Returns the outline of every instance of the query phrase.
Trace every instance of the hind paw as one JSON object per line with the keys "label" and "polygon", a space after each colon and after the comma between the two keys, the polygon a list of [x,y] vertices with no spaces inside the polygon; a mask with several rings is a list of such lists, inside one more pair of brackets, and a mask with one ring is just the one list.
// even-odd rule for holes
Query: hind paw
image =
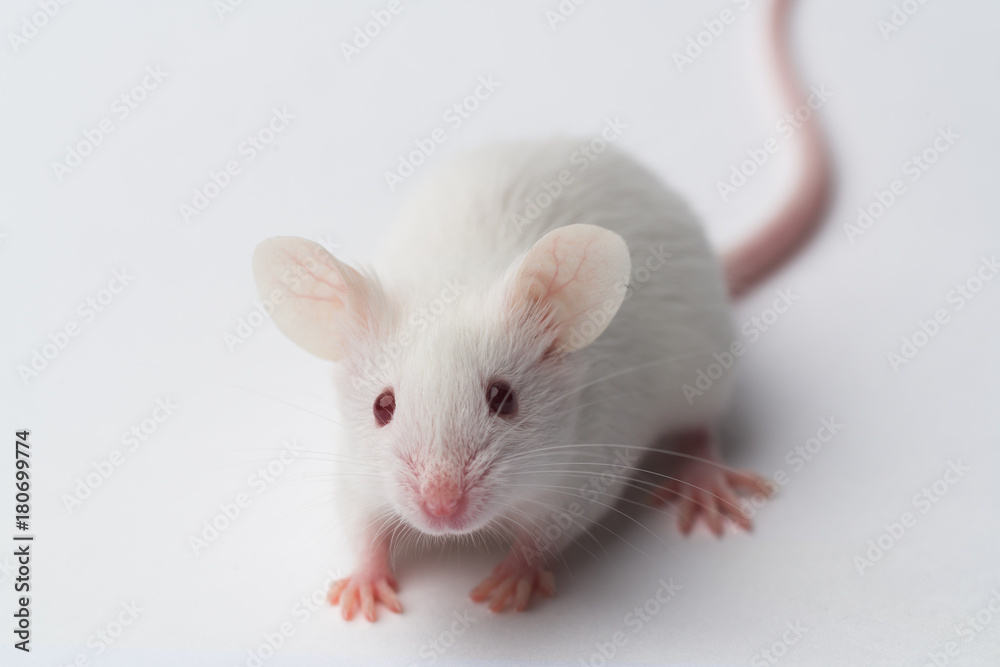
{"label": "hind paw", "polygon": [[699,519],[705,523],[714,535],[722,537],[726,518],[745,530],[752,530],[752,522],[740,500],[739,493],[771,495],[773,491],[772,485],[761,476],[751,471],[737,470],[726,467],[715,453],[711,441],[711,436],[706,430],[686,434],[683,443],[689,446],[681,452],[699,458],[684,458],[672,474],[673,478],[666,481],[653,495],[653,503],[660,504],[666,502],[675,503],[678,510],[678,527],[683,534],[689,534]]}

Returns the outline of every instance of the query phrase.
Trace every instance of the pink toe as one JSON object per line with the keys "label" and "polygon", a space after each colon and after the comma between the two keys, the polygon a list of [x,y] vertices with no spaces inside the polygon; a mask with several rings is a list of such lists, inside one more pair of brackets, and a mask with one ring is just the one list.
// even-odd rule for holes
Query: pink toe
{"label": "pink toe", "polygon": [[333,605],[337,605],[343,591],[349,583],[349,579],[342,579],[335,582],[331,587],[328,593],[328,601]]}
{"label": "pink toe", "polygon": [[515,580],[507,577],[493,593],[492,601],[488,608],[494,612],[501,612],[506,606],[515,584]]}
{"label": "pink toe", "polygon": [[532,577],[521,578],[517,583],[514,595],[514,609],[517,611],[523,611],[527,609],[532,590]]}
{"label": "pink toe", "polygon": [[341,598],[342,611],[342,615],[344,619],[349,621],[353,619],[358,601],[357,590],[353,585],[349,585],[345,590]]}
{"label": "pink toe", "polygon": [[367,582],[359,588],[360,595],[361,607],[362,612],[366,619],[372,622],[376,620],[374,592],[371,584]]}
{"label": "pink toe", "polygon": [[387,608],[396,613],[402,613],[402,606],[395,592],[387,581],[383,580],[376,582],[376,590],[379,598]]}

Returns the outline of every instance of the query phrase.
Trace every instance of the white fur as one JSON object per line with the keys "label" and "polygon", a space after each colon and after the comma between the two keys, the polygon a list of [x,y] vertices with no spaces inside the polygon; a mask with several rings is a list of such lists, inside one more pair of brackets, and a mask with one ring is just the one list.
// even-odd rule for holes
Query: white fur
{"label": "white fur", "polygon": [[[734,335],[722,272],[700,226],[685,205],[646,169],[621,152],[609,149],[581,172],[568,158],[578,142],[496,145],[458,158],[429,177],[394,227],[368,281],[365,302],[374,312],[366,327],[353,325],[335,374],[346,425],[354,433],[344,453],[379,475],[354,478],[347,493],[361,526],[387,513],[424,532],[434,532],[417,505],[421,474],[460,474],[469,481],[470,530],[491,526],[517,533],[520,527],[539,532],[575,501],[584,509],[572,511],[574,526],[555,541],[558,548],[597,519],[623,488],[620,479],[592,503],[574,492],[516,485],[536,483],[578,489],[586,479],[559,473],[564,470],[604,472],[614,463],[615,448],[558,448],[530,459],[531,464],[551,463],[553,472],[542,477],[521,471],[528,453],[563,445],[609,443],[647,447],[661,434],[714,421],[723,409],[728,377],[724,377],[691,405],[681,389],[713,361],[712,353],[727,349]],[[519,308],[518,272],[532,247],[550,231],[573,224],[595,225],[614,232],[626,241],[633,271],[626,299],[605,331],[593,343],[571,352],[551,353],[559,335],[552,332],[552,317]],[[511,421],[490,414],[486,408],[485,389],[495,377],[506,381],[518,392],[519,412]],[[565,169],[573,179],[530,223],[519,228],[512,215],[524,215],[527,200],[537,200]],[[377,425],[371,411],[376,396],[390,386],[397,396],[394,419],[386,426]],[[595,321],[618,307],[610,308],[588,306]],[[565,464],[583,461],[607,464],[574,468]],[[623,266],[609,259],[606,278]],[[665,262],[656,259],[658,252],[671,254]]]}
{"label": "white fur", "polygon": [[[263,296],[277,288],[292,297],[275,311],[276,322],[293,340],[321,357],[338,360],[335,373],[345,421],[354,436],[343,446],[359,474],[345,488],[344,509],[356,515],[359,536],[369,543],[377,530],[402,526],[440,534],[419,506],[420,479],[460,477],[469,483],[466,532],[498,527],[516,536],[519,530],[537,534],[556,524],[555,537],[541,542],[558,549],[590,526],[624,489],[620,479],[597,494],[576,493],[589,481],[565,472],[593,470],[595,480],[614,466],[616,447],[581,447],[585,444],[648,446],[672,431],[712,424],[722,412],[731,378],[727,372],[690,403],[684,392],[735,340],[723,271],[693,214],[652,173],[612,148],[585,166],[569,160],[577,141],[495,145],[456,159],[430,175],[392,230],[372,272],[357,272],[327,256],[313,243],[278,239],[266,242],[253,267]],[[830,163],[819,127],[810,122],[797,134],[796,142],[806,159],[791,197],[774,217],[729,256],[725,267],[731,295],[743,294],[796,249],[819,224],[829,192]],[[785,26],[792,0],[771,0],[768,39],[786,108],[792,110],[806,101],[789,58]],[[519,412],[509,419],[489,414],[485,394],[492,378],[507,381],[518,394]],[[379,426],[371,413],[374,399],[390,386],[396,394],[396,412],[389,425]],[[286,279],[288,271],[309,273],[305,261],[318,271],[299,285]],[[579,277],[569,290],[550,289],[558,276]],[[632,279],[627,295],[620,290],[621,273],[631,263]],[[552,464],[547,475],[529,474],[524,465]]]}

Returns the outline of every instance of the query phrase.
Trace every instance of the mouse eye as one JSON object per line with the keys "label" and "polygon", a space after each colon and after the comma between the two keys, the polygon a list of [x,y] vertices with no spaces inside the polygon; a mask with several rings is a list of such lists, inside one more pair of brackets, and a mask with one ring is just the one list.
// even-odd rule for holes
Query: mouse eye
{"label": "mouse eye", "polygon": [[487,391],[487,401],[488,407],[491,413],[503,416],[510,416],[516,413],[517,409],[517,400],[516,395],[510,385],[502,381],[495,381],[489,387]]}
{"label": "mouse eye", "polygon": [[395,407],[395,398],[391,389],[385,391],[378,396],[375,401],[373,407],[374,416],[379,425],[383,426],[389,423],[392,419]]}

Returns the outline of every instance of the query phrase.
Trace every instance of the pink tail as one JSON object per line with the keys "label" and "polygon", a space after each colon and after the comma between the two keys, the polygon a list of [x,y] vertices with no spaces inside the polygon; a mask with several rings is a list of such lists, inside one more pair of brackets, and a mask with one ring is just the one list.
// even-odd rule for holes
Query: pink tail
{"label": "pink tail", "polygon": [[[798,144],[803,160],[792,195],[759,232],[726,254],[723,261],[725,273],[731,296],[735,299],[741,297],[792,256],[809,238],[822,221],[831,189],[831,167],[824,139],[815,116],[798,128],[792,140]],[[789,112],[806,103],[807,95],[796,76],[790,55],[788,22],[793,0],[772,0],[767,41],[772,48],[771,57],[778,76],[784,108]]]}

